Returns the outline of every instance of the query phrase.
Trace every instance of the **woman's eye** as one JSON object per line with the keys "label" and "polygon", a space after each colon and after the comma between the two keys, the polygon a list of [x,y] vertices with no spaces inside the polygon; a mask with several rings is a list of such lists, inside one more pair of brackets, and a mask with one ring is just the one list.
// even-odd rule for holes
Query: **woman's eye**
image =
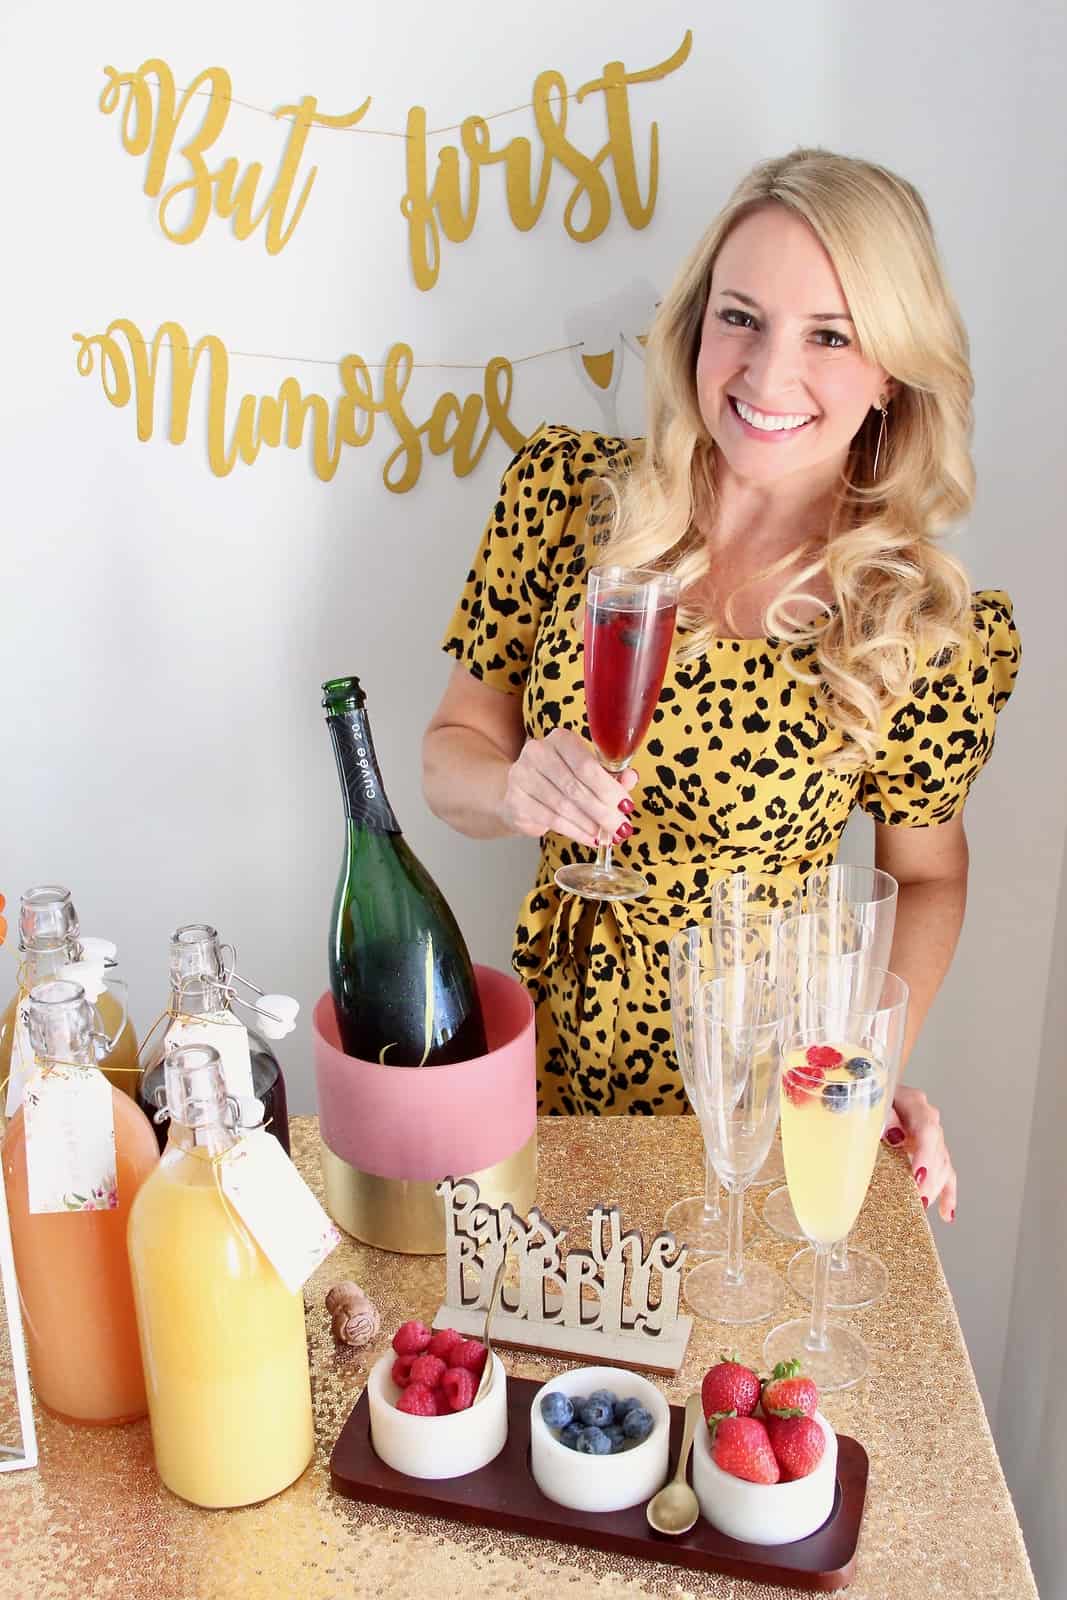
{"label": "woman's eye", "polygon": [[816,333],[815,340],[825,348],[839,349],[848,347],[851,341],[844,335],[832,329],[821,329]]}
{"label": "woman's eye", "polygon": [[755,320],[750,313],[733,308],[729,308],[717,312],[718,319],[729,326],[741,328],[756,328]]}

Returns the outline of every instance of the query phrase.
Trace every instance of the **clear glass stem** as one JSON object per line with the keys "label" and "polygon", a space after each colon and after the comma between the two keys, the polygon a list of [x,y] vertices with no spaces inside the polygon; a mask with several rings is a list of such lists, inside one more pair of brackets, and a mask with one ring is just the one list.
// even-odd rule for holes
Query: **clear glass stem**
{"label": "clear glass stem", "polygon": [[598,845],[596,859],[596,867],[598,871],[610,871],[611,867],[611,853],[612,845],[610,840],[606,843],[602,842]]}
{"label": "clear glass stem", "polygon": [[731,1186],[728,1192],[728,1231],[725,1279],[728,1284],[739,1285],[744,1282],[743,1263],[743,1220],[744,1190]]}
{"label": "clear glass stem", "polygon": [[719,1180],[713,1164],[706,1153],[705,1158],[705,1190],[703,1214],[703,1221],[707,1224],[721,1223],[722,1215],[719,1194]]}
{"label": "clear glass stem", "polygon": [[847,1237],[840,1240],[831,1248],[831,1271],[840,1273],[848,1270],[848,1241]]}
{"label": "clear glass stem", "polygon": [[828,1349],[826,1330],[831,1247],[824,1244],[815,1244],[815,1253],[812,1308],[810,1331],[805,1342],[805,1349],[822,1352]]}

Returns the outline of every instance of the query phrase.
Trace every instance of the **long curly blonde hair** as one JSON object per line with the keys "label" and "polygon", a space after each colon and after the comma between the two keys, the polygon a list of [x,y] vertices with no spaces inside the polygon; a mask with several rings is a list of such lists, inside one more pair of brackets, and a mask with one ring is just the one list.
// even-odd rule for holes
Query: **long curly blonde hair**
{"label": "long curly blonde hair", "polygon": [[[764,631],[779,641],[796,677],[816,685],[844,742],[826,758],[836,769],[870,765],[885,708],[906,694],[926,661],[963,643],[970,614],[970,583],[960,563],[937,543],[948,526],[966,514],[973,500],[974,476],[969,447],[973,385],[966,333],[942,270],[927,210],[915,187],[878,165],[816,149],[802,149],[759,165],[744,178],[690,256],[659,309],[646,347],[648,428],[645,450],[629,472],[609,483],[614,509],[610,539],[598,560],[667,567],[682,580],[681,622],[693,631],[680,650],[683,658],[701,654],[716,632],[713,622],[690,600],[709,571],[708,549],[696,522],[716,516],[715,459],[697,399],[696,364],[714,264],[727,236],[744,217],[771,204],[782,205],[807,223],[828,254],[842,285],[861,353],[895,379],[886,441],[874,476],[880,415],[872,409],[851,444],[826,540],[807,545],[758,577],[788,572],[783,591],[765,610]],[[812,578],[826,571],[836,607],[803,624],[790,615]]]}

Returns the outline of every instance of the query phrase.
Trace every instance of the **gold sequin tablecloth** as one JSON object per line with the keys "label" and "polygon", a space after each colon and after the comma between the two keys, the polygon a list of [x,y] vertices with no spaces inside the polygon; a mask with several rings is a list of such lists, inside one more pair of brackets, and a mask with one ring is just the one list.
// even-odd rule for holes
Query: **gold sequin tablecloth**
{"label": "gold sequin tablecloth", "polygon": [[[372,1596],[387,1600],[500,1600],[551,1593],[559,1600],[708,1596],[747,1600],[800,1593],[357,1504],[332,1493],[328,1466],[331,1449],[372,1365],[401,1319],[418,1316],[429,1322],[444,1296],[444,1259],[390,1255],[346,1238],[305,1288],[316,1417],[316,1459],[296,1485],[268,1503],[239,1511],[202,1512],[169,1495],[155,1476],[147,1423],[104,1430],[78,1429],[37,1413],[41,1467],[0,1476],[0,1596],[10,1600],[266,1600]],[[852,1600],[1033,1600],[1036,1588],[940,1264],[905,1160],[883,1148],[856,1238],[877,1247],[892,1270],[888,1300],[849,1318],[874,1348],[874,1372],[856,1390],[826,1396],[822,1408],[836,1428],[861,1440],[870,1455],[871,1472]],[[700,1130],[692,1118],[544,1119],[540,1124],[538,1205],[556,1227],[576,1226],[597,1201],[620,1202],[625,1223],[656,1233],[668,1203],[702,1186]],[[328,1285],[348,1277],[362,1284],[382,1308],[382,1337],[368,1351],[337,1353],[322,1304]],[[724,1349],[757,1366],[767,1324],[738,1330],[697,1321],[679,1381],[660,1380],[669,1399],[680,1401]],[[320,1195],[317,1124],[311,1117],[293,1122],[294,1159]],[[752,1232],[750,1251],[784,1272],[793,1247],[759,1226]],[[509,1352],[508,1370],[543,1381],[563,1364],[544,1358]],[[71,1306],[71,1338],[77,1340],[77,1306]],[[753,1192],[755,1211],[767,1191]]]}

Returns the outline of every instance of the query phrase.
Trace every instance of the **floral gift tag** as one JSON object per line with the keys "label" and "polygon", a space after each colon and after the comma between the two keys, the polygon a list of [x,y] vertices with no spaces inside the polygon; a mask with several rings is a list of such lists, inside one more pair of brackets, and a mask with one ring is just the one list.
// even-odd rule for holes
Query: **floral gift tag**
{"label": "floral gift tag", "polygon": [[219,1053],[227,1094],[241,1102],[243,1121],[245,1103],[255,1099],[254,1093],[248,1032],[243,1023],[228,1010],[191,1018],[180,1018],[173,1021],[166,1032],[165,1051],[191,1044],[211,1045]]}
{"label": "floral gift tag", "polygon": [[27,1083],[23,1100],[29,1207],[30,1214],[116,1209],[118,1197],[113,1099],[111,1085],[97,1069],[54,1064],[47,1073],[37,1070]]}
{"label": "floral gift tag", "polygon": [[24,997],[16,1006],[5,1110],[8,1118],[12,1117],[22,1104],[24,1089],[35,1069],[35,1058],[28,1031],[28,999]]}
{"label": "floral gift tag", "polygon": [[262,1131],[247,1134],[217,1165],[223,1192],[290,1290],[296,1292],[339,1242],[340,1234],[275,1138]]}

